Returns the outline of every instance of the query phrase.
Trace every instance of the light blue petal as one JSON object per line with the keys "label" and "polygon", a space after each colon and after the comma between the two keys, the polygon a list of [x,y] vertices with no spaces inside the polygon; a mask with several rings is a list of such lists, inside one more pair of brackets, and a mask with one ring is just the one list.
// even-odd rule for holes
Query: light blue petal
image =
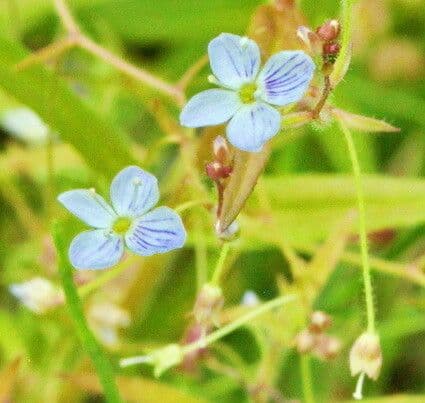
{"label": "light blue petal", "polygon": [[186,239],[186,232],[180,217],[175,211],[167,207],[158,207],[135,221],[125,237],[126,243],[129,249],[135,253],[143,256],[147,256],[159,253],[163,253],[177,248],[181,248],[184,244]]}
{"label": "light blue petal", "polygon": [[85,223],[96,228],[109,228],[116,218],[116,215],[112,208],[108,205],[104,199],[93,190],[81,189],[66,191],[58,196],[58,200],[72,213]]}
{"label": "light blue petal", "polygon": [[159,194],[158,183],[156,177],[136,166],[129,166],[118,173],[113,180],[111,185],[110,192],[111,200],[116,213],[121,216],[136,217],[141,215],[153,208],[157,203],[159,199]]}
{"label": "light blue petal", "polygon": [[192,127],[200,127],[220,124],[225,122],[231,118],[234,114],[242,105],[238,95],[235,91],[220,89],[211,89],[202,92],[192,97],[182,110],[180,117],[181,126]]}
{"label": "light blue petal", "polygon": [[259,69],[261,60],[259,47],[253,40],[233,34],[223,33],[209,42],[208,50],[211,68],[214,74],[223,85],[237,90],[242,84],[254,81]]}
{"label": "light blue petal", "polygon": [[103,229],[93,230],[83,232],[75,237],[71,243],[69,250],[69,258],[72,265],[78,269],[102,269],[111,267],[118,263],[122,257],[124,252],[124,242],[122,237],[109,232]]}
{"label": "light blue petal", "polygon": [[276,109],[265,103],[253,103],[255,104],[245,106],[236,113],[227,126],[227,135],[228,139],[232,145],[241,150],[251,152],[256,152],[260,151],[265,143],[272,137],[277,134],[280,128],[281,120],[280,114]]}
{"label": "light blue petal", "polygon": [[271,57],[266,63],[259,75],[257,82],[262,99],[271,104],[280,106],[299,101],[307,90],[312,79],[315,67],[313,60],[308,55],[301,51],[281,51]]}

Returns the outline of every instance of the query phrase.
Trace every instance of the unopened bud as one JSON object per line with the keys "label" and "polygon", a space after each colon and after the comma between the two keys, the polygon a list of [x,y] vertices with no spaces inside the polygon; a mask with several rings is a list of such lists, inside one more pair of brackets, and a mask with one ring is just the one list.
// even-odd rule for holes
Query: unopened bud
{"label": "unopened bud", "polygon": [[332,323],[332,321],[331,317],[324,312],[320,311],[316,311],[311,314],[310,321],[309,330],[314,333],[321,333],[330,327]]}
{"label": "unopened bud", "polygon": [[330,336],[322,334],[317,337],[314,352],[318,357],[324,360],[329,360],[333,359],[337,356],[341,349],[341,342],[337,338]]}
{"label": "unopened bud", "polygon": [[340,30],[340,24],[337,20],[333,19],[326,22],[316,30],[316,32],[320,39],[321,39],[326,42],[334,41],[339,36]]}
{"label": "unopened bud", "polygon": [[315,345],[316,340],[315,342],[316,337],[307,330],[303,330],[296,336],[295,343],[297,350],[300,354],[305,354],[311,352]]}
{"label": "unopened bud", "polygon": [[259,305],[260,304],[260,300],[258,296],[254,291],[250,290],[249,290],[245,292],[242,298],[241,305],[249,307],[254,307]]}
{"label": "unopened bud", "polygon": [[340,50],[340,45],[337,43],[327,43],[323,45],[323,53],[325,56],[329,56],[332,55],[336,57],[338,54]]}
{"label": "unopened bud", "polygon": [[21,303],[34,312],[38,314],[43,314],[49,310],[63,303],[64,301],[64,296],[62,290],[47,279],[39,277],[34,278],[25,282],[10,285],[9,290],[15,297],[19,299]]}
{"label": "unopened bud", "polygon": [[210,284],[205,284],[200,291],[197,297],[194,307],[193,312],[196,322],[200,324],[207,325],[213,324],[215,325],[219,324],[219,320],[220,314],[224,304],[224,299],[221,288]]}
{"label": "unopened bud", "polygon": [[352,376],[356,376],[358,374],[365,373],[370,379],[376,380],[379,376],[382,364],[382,354],[378,335],[371,333],[365,332],[356,340],[351,349],[349,358],[350,362],[350,368]]}
{"label": "unopened bud", "polygon": [[230,241],[235,239],[239,236],[240,228],[240,227],[237,221],[232,222],[226,229],[222,230],[221,229],[221,225],[220,221],[217,221],[215,225],[216,233],[218,237],[219,238],[224,241]]}
{"label": "unopened bud", "polygon": [[321,53],[322,40],[320,39],[318,35],[307,27],[303,26],[300,26],[297,30],[297,34],[298,38],[302,41],[313,54],[317,54],[317,55]]}
{"label": "unopened bud", "polygon": [[217,181],[229,177],[233,169],[229,166],[225,166],[220,163],[220,162],[215,161],[207,164],[205,168],[207,176],[213,180],[213,181]]}
{"label": "unopened bud", "polygon": [[230,162],[229,154],[230,156],[229,148],[227,142],[225,138],[221,136],[218,136],[214,139],[213,144],[213,151],[216,161],[217,161],[224,165],[228,165]]}

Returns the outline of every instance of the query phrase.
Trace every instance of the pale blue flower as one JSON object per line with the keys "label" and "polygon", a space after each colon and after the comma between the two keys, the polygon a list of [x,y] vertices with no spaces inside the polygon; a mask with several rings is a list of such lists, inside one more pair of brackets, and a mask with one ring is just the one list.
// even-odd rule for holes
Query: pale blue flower
{"label": "pale blue flower", "polygon": [[118,173],[112,182],[110,189],[110,195],[112,207],[99,195],[94,190],[80,189],[68,191],[59,195],[58,200],[72,213],[94,229],[83,232],[75,237],[70,245],[69,256],[72,265],[78,269],[101,269],[113,266],[121,260],[126,246],[137,255],[147,256],[159,253],[163,253],[183,246],[186,239],[186,234],[183,224],[179,215],[168,207],[158,207],[152,210],[159,200],[159,192],[157,180],[154,176],[135,166],[129,166]]}
{"label": "pale blue flower", "polygon": [[229,121],[226,130],[230,143],[237,148],[245,151],[258,152],[268,140],[277,134],[281,125],[281,115],[277,108],[300,100],[306,91],[313,76],[315,66],[311,58],[302,51],[282,51],[271,56],[260,71],[261,60],[259,47],[253,40],[233,34],[223,33],[209,43],[208,50],[211,68],[215,76],[213,81],[219,85],[221,89],[211,89],[201,92],[190,99],[183,109],[180,117],[181,125],[188,127],[199,127],[222,124]]}

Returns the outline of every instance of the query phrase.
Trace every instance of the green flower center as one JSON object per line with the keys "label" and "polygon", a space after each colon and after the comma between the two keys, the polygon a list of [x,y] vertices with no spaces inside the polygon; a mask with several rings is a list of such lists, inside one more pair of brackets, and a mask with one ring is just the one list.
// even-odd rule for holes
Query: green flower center
{"label": "green flower center", "polygon": [[129,218],[125,217],[119,217],[114,223],[112,227],[113,231],[118,234],[121,235],[125,234],[127,232],[131,225],[131,221]]}
{"label": "green flower center", "polygon": [[240,88],[239,92],[239,96],[242,102],[242,103],[247,104],[253,103],[255,100],[255,93],[257,89],[257,85],[254,83],[247,83],[249,84],[245,84]]}

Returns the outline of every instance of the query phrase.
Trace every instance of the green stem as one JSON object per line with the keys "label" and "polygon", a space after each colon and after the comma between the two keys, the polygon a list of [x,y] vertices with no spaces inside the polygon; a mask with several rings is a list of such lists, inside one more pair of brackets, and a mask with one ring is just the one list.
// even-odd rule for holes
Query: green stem
{"label": "green stem", "polygon": [[304,398],[305,403],[314,403],[314,397],[312,381],[310,361],[310,357],[305,354],[300,354],[300,366],[302,381],[303,392]]}
{"label": "green stem", "polygon": [[228,253],[230,249],[230,243],[226,242],[225,242],[222,247],[218,261],[216,266],[210,283],[214,285],[218,286],[223,275],[225,268],[226,268],[225,263]]}
{"label": "green stem", "polygon": [[114,372],[110,362],[88,327],[84,314],[82,304],[73,280],[72,268],[68,260],[66,251],[68,246],[65,243],[63,230],[57,222],[54,227],[53,234],[54,240],[58,255],[58,265],[64,291],[68,308],[75,325],[77,333],[86,352],[90,355],[104,392],[106,401],[110,403],[120,403],[121,401],[116,383],[114,377]]}
{"label": "green stem", "polygon": [[373,299],[373,291],[370,272],[370,265],[368,251],[365,206],[363,188],[361,180],[361,176],[360,167],[355,147],[351,133],[340,120],[339,122],[340,127],[346,141],[353,169],[354,176],[357,195],[357,199],[359,218],[359,230],[361,254],[363,273],[363,277],[367,314],[367,330],[372,333],[375,333],[375,315]]}
{"label": "green stem", "polygon": [[259,316],[266,312],[292,301],[296,299],[296,295],[288,295],[286,296],[282,296],[263,304],[249,312],[223,327],[215,331],[204,338],[199,339],[193,343],[187,345],[182,348],[184,355],[205,347],[220,339]]}

